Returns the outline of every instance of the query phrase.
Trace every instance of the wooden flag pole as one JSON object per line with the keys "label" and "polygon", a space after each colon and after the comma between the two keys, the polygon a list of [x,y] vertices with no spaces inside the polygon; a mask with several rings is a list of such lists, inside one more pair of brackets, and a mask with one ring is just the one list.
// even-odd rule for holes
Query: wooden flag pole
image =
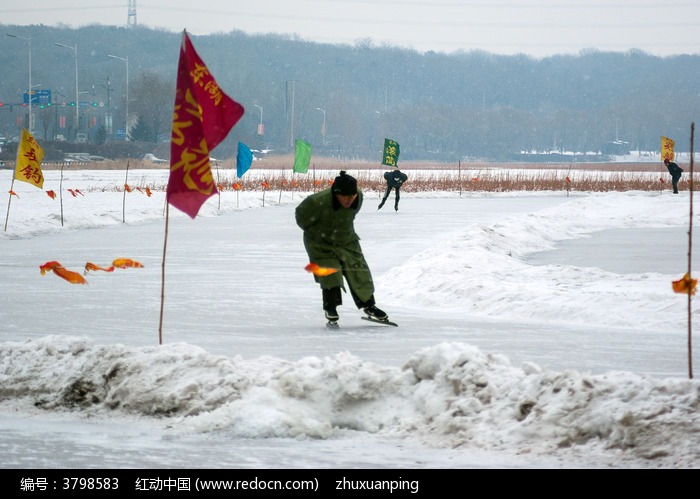
{"label": "wooden flag pole", "polygon": [[167,201],[167,193],[166,195],[165,222],[165,230],[162,262],[161,269],[162,278],[161,279],[161,300],[160,307],[159,330],[159,344],[163,344],[163,337],[162,332],[164,309],[164,300],[165,278],[165,264],[167,245],[168,234],[169,216],[169,205]]}
{"label": "wooden flag pole", "polygon": [[5,232],[7,230],[7,226],[9,217],[9,213],[13,190],[15,178],[13,176],[11,184],[8,202],[8,205],[6,217],[4,228]]}
{"label": "wooden flag pole", "polygon": [[123,200],[123,223],[125,223],[125,203],[127,190],[128,180],[129,165],[129,161],[127,161],[125,177],[124,185]]}
{"label": "wooden flag pole", "polygon": [[217,161],[216,165],[217,185],[218,204],[218,208],[219,212],[221,208],[221,192],[219,186],[221,185],[220,183],[219,168],[218,163]]}
{"label": "wooden flag pole", "polygon": [[62,190],[63,176],[63,163],[61,164],[60,175],[59,190],[60,208],[61,226],[63,227],[64,223],[63,218],[63,201],[62,196],[63,188]]}
{"label": "wooden flag pole", "polygon": [[460,198],[462,195],[462,191],[461,172],[461,160],[459,160],[458,163],[458,178],[459,192]]}
{"label": "wooden flag pole", "polygon": [[[693,178],[694,170],[694,121],[691,125],[690,146],[690,170],[689,193],[689,220],[688,243],[688,268],[687,275],[691,279],[692,244],[693,210],[693,200],[694,182]],[[688,368],[689,378],[693,380],[692,351],[692,294],[690,288],[688,294],[687,310],[688,316]]]}
{"label": "wooden flag pole", "polygon": [[[12,192],[14,192],[14,182],[16,177],[17,171],[17,164],[19,164],[21,147],[18,146],[16,163],[12,178],[9,196],[8,202],[8,206],[5,223],[4,229],[6,232],[9,216],[9,214],[12,196]],[[22,139],[24,140],[24,129],[23,131]]]}

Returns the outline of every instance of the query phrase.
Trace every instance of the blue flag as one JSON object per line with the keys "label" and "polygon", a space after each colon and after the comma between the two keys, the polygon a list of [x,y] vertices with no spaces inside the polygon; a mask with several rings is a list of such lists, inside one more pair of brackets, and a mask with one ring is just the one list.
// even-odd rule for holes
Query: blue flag
{"label": "blue flag", "polygon": [[250,149],[246,145],[241,142],[238,142],[237,161],[237,175],[240,179],[244,174],[250,168],[253,159],[253,155]]}

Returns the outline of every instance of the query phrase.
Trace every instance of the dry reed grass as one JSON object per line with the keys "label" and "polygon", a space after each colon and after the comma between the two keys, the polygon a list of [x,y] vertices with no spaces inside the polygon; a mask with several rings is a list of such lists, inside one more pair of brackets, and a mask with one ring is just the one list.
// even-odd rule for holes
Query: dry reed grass
{"label": "dry reed grass", "polygon": [[[402,188],[402,192],[432,192],[437,191],[460,192],[572,191],[585,192],[633,191],[663,191],[671,188],[670,176],[662,164],[652,163],[578,163],[568,164],[463,162],[459,163],[407,162],[401,165],[401,170],[408,174],[409,180]],[[232,170],[234,179],[225,179],[217,182],[220,190],[314,191],[328,187],[339,170],[345,170],[356,176],[362,190],[383,192],[387,186],[381,174],[389,168],[375,163],[363,161],[345,162],[328,158],[314,160],[307,174],[292,174],[293,156],[278,156],[255,162],[251,171],[254,175],[247,174],[241,179],[235,178],[235,163],[231,161],[220,162],[215,170],[215,178],[227,177]],[[81,169],[127,169],[127,160],[116,160],[65,167],[70,170]],[[128,167],[133,170],[146,169],[167,169],[167,167],[138,160],[129,160]],[[679,184],[679,190],[687,190],[689,185],[687,168]],[[139,187],[148,187],[152,190],[162,190],[166,187],[150,184]],[[47,165],[45,169],[56,169],[56,166]]]}
{"label": "dry reed grass", "polygon": [[[661,191],[671,188],[670,183],[660,178],[656,180],[637,178],[589,178],[567,181],[556,176],[522,177],[511,177],[507,176],[484,176],[476,178],[459,180],[452,178],[412,178],[401,188],[401,192],[457,192],[506,192],[529,191],[577,191],[581,192],[638,191]],[[253,180],[245,180],[225,181],[218,184],[219,190],[282,190],[315,191],[330,186],[333,177],[314,180],[303,178],[291,181],[282,175]],[[386,183],[382,180],[374,179],[360,183],[361,189],[365,191],[385,191]],[[688,181],[680,181],[679,190],[686,190]]]}

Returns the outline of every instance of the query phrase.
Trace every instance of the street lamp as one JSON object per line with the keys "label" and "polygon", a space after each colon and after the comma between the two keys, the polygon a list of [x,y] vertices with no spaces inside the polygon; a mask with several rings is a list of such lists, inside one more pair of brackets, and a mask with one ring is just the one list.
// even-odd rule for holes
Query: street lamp
{"label": "street lamp", "polygon": [[260,112],[260,117],[257,131],[257,135],[261,136],[264,135],[263,114],[263,107],[257,104],[253,104],[254,107],[259,108]]}
{"label": "street lamp", "polygon": [[124,130],[125,134],[125,140],[128,140],[128,126],[129,104],[129,71],[128,56],[123,58],[115,55],[108,55],[108,57],[120,60],[125,63],[126,71],[126,95],[125,118],[125,126]]}
{"label": "street lamp", "polygon": [[64,45],[66,44],[55,43],[56,46],[67,48],[73,51],[74,60],[75,64],[75,119],[76,139],[77,141],[77,134],[79,130],[79,101],[78,78],[78,69],[77,44],[74,46]]}
{"label": "street lamp", "polygon": [[24,40],[28,42],[28,112],[29,110],[28,129],[29,133],[32,134],[33,119],[32,118],[32,95],[31,91],[32,87],[32,58],[31,37],[24,37],[8,33],[7,36]]}
{"label": "street lamp", "polygon": [[325,147],[326,143],[326,110],[319,107],[315,109],[318,110],[323,113],[323,121],[321,130],[322,138],[322,142]]}

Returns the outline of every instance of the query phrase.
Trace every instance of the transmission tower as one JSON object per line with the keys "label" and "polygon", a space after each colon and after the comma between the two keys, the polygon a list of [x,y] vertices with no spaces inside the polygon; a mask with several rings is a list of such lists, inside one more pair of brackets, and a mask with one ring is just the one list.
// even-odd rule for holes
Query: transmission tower
{"label": "transmission tower", "polygon": [[136,0],[129,0],[128,9],[128,15],[127,26],[136,26],[137,24],[136,4]]}

